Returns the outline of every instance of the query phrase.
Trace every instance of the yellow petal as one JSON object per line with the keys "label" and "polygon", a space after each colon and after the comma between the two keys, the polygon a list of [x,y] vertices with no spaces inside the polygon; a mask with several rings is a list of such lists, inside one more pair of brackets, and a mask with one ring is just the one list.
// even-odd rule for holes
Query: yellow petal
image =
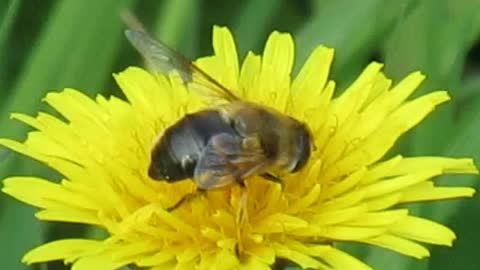
{"label": "yellow petal", "polygon": [[[311,93],[316,91],[319,92],[325,87],[330,71],[333,59],[334,54],[334,50],[323,46],[319,46],[314,50],[308,58],[293,82],[292,81],[291,91],[295,96],[300,98],[308,93]],[[310,99],[305,98],[305,102]]]}
{"label": "yellow petal", "polygon": [[294,54],[294,45],[292,37],[288,34],[279,33],[275,31],[269,37],[265,46],[262,62],[261,71],[259,79],[259,83],[258,90],[262,92],[259,100],[263,100],[268,105],[282,112],[286,110],[290,95],[290,75],[293,64]]}
{"label": "yellow petal", "polygon": [[472,159],[466,158],[458,159],[454,158],[438,157],[410,157],[408,158],[404,158],[394,167],[387,173],[386,172],[385,176],[399,175],[404,174],[410,172],[417,171],[421,170],[425,168],[437,168],[441,169],[443,173],[478,173],[478,170],[475,165]]}
{"label": "yellow petal", "polygon": [[[331,105],[335,87],[335,83],[333,81],[329,81],[320,95],[314,92],[303,95],[302,100],[296,102],[296,106],[301,108],[299,114],[305,119],[314,134],[316,134],[315,139],[315,143],[317,147],[318,154],[324,154],[324,148],[328,146],[332,137],[335,136],[338,125],[337,117],[333,114],[328,114],[332,111]],[[308,107],[302,104],[309,104],[304,100],[306,99],[313,103]]]}
{"label": "yellow petal", "polygon": [[383,125],[362,142],[358,143],[355,150],[351,152],[342,159],[338,161],[326,172],[327,178],[334,178],[340,175],[346,174],[359,167],[368,165],[382,157],[388,149],[392,147],[394,143],[401,135],[414,126],[433,110],[435,106],[450,99],[445,92],[435,92],[406,103],[386,118]]}
{"label": "yellow petal", "polygon": [[59,240],[48,243],[35,248],[23,256],[22,261],[28,264],[43,262],[62,259],[71,260],[74,258],[78,258],[88,254],[91,254],[99,251],[104,247],[103,243],[100,241],[80,239],[62,239],[64,240]]}
{"label": "yellow petal", "polygon": [[290,83],[290,75],[293,64],[294,56],[294,43],[292,38],[290,34],[285,34],[274,31],[269,36],[264,49],[263,56],[262,69],[270,67],[274,67],[275,77],[279,82],[286,83],[284,82]]}
{"label": "yellow petal", "polygon": [[247,89],[255,89],[258,82],[258,74],[260,73],[261,65],[261,57],[256,55],[251,52],[248,52],[247,56],[246,56],[241,69],[240,75],[240,79],[241,92],[243,97],[248,100],[255,100],[253,94],[257,94],[253,91],[244,91]]}
{"label": "yellow petal", "polygon": [[376,63],[371,63],[353,83],[345,91],[339,98],[335,100],[335,106],[336,110],[335,114],[338,122],[338,125],[341,126],[347,121],[349,116],[363,106],[363,103],[369,95],[372,84],[383,65]]}
{"label": "yellow petal", "polygon": [[215,262],[216,257],[214,252],[210,253],[204,253],[200,255],[201,257],[199,265],[198,263],[195,269],[202,270],[207,270],[214,269],[213,266]]}
{"label": "yellow petal", "polygon": [[156,77],[146,71],[139,68],[131,67],[120,73],[114,75],[115,80],[122,90],[133,107],[141,112],[148,113],[153,116],[157,115],[161,115],[165,118],[171,118],[173,108],[172,105],[174,101],[178,102],[182,104],[186,101],[187,93],[180,88],[179,91],[175,91],[175,96],[170,96],[171,89],[170,84],[165,76],[158,76]]}
{"label": "yellow petal", "polygon": [[354,190],[340,196],[336,198],[329,200],[325,202],[321,205],[319,206],[319,210],[326,211],[333,209],[340,209],[349,207],[355,205],[360,202],[364,199],[366,194],[364,190],[358,191],[359,190]]}
{"label": "yellow petal", "polygon": [[328,266],[327,266],[314,258],[303,253],[293,250],[286,246],[279,244],[274,243],[273,247],[277,256],[278,257],[287,259],[299,265],[303,268],[307,269],[308,268],[319,269],[317,268],[325,269],[329,269]]}
{"label": "yellow petal", "polygon": [[[44,155],[37,153],[39,152],[34,151],[30,148],[27,147],[23,144],[13,140],[0,138],[0,145],[4,146],[14,151],[25,155],[37,160],[41,161],[45,161],[46,157]],[[33,132],[29,133],[32,134],[32,133]]]}
{"label": "yellow petal", "polygon": [[326,252],[330,251],[332,248],[332,246],[324,244],[305,244],[299,241],[288,238],[287,238],[283,240],[283,243],[291,249],[305,254],[309,256],[316,257],[320,257]]}
{"label": "yellow petal", "polygon": [[426,201],[446,199],[465,197],[472,197],[475,193],[475,189],[467,187],[435,187],[432,182],[429,181],[413,186],[404,192],[402,198],[401,202],[411,202]]}
{"label": "yellow petal", "polygon": [[364,167],[351,174],[347,177],[335,185],[329,188],[328,191],[329,196],[335,197],[352,189],[362,180],[367,171],[368,170]]}
{"label": "yellow petal", "polygon": [[108,253],[106,254],[102,254],[94,256],[90,256],[82,257],[77,261],[73,265],[71,269],[74,270],[115,270],[119,268],[128,264],[128,262],[122,262],[112,261],[112,260]]}
{"label": "yellow petal", "polygon": [[320,185],[316,184],[318,185],[313,186],[309,192],[307,194],[295,201],[294,200],[290,206],[289,204],[288,210],[287,208],[288,213],[295,213],[302,210],[307,208],[309,206],[317,201],[319,196],[321,195],[321,190]]}
{"label": "yellow petal", "polygon": [[370,105],[364,109],[363,114],[371,121],[371,117],[375,117],[376,114],[387,114],[391,112],[395,109],[401,104],[418,88],[421,83],[426,77],[419,72],[415,72],[410,74],[399,83],[392,88],[389,92],[384,94],[376,99],[375,102],[370,103]]}
{"label": "yellow petal", "polygon": [[238,269],[241,270],[271,270],[270,264],[267,264],[255,258],[251,257],[249,257],[246,262],[244,262],[240,265]]}
{"label": "yellow petal", "polygon": [[374,238],[359,240],[362,242],[371,244],[386,248],[405,255],[417,258],[421,258],[428,257],[430,254],[427,248],[426,248],[421,245],[407,239],[406,239],[392,235],[385,234]]}
{"label": "yellow petal", "polygon": [[268,246],[260,245],[256,245],[258,246],[251,247],[246,250],[246,254],[248,254],[258,260],[264,263],[269,264],[273,264],[275,260],[275,253],[274,249]]}
{"label": "yellow petal", "polygon": [[12,113],[10,116],[11,118],[22,122],[38,130],[40,130],[44,129],[44,125],[39,121],[35,118],[31,116],[19,113]]}
{"label": "yellow petal", "polygon": [[391,210],[376,212],[367,213],[360,216],[354,220],[350,220],[344,223],[345,225],[356,226],[388,226],[404,218],[408,215],[408,210],[404,209],[399,209],[397,210]]}
{"label": "yellow petal", "polygon": [[391,228],[391,230],[395,235],[410,239],[417,241],[433,244],[451,246],[453,241],[456,237],[453,231],[446,227],[442,225],[432,221],[426,219],[410,216],[406,218],[395,224]]}
{"label": "yellow petal", "polygon": [[361,227],[351,226],[334,225],[326,227],[322,228],[323,232],[318,235],[326,238],[338,240],[354,241],[358,239],[364,239],[374,237],[381,235],[387,231],[387,228],[379,227],[378,228],[372,227]]}
{"label": "yellow petal", "polygon": [[146,255],[158,250],[158,243],[151,241],[146,240],[142,241],[140,240],[132,243],[128,243],[120,244],[114,246],[115,250],[111,254],[111,258],[116,261],[130,260],[135,261],[142,258]]}
{"label": "yellow petal", "polygon": [[161,221],[166,225],[168,225],[175,229],[177,229],[183,231],[183,233],[190,234],[195,234],[196,230],[188,224],[180,219],[176,216],[169,212],[165,210],[159,205],[153,205],[153,204],[146,207],[151,207],[159,221]]}
{"label": "yellow petal", "polygon": [[164,250],[151,255],[147,255],[142,258],[137,259],[135,262],[138,266],[142,267],[146,267],[151,266],[160,265],[173,260],[175,259],[175,254],[165,250]]}
{"label": "yellow petal", "polygon": [[182,266],[176,266],[179,267],[182,269],[186,269],[185,267],[189,265],[195,260],[196,260],[199,255],[198,251],[199,250],[193,247],[189,247],[184,250],[181,251],[176,254],[176,258],[179,265],[184,265]]}
{"label": "yellow petal", "polygon": [[150,268],[150,270],[177,270],[177,264],[174,262],[167,262],[169,263],[160,264]]}
{"label": "yellow petal", "polygon": [[234,40],[232,35],[227,27],[214,26],[213,31],[213,46],[218,67],[220,68],[220,74],[224,73],[223,74],[220,81],[224,84],[231,89],[238,89],[239,65],[237,52]]}
{"label": "yellow petal", "polygon": [[[394,168],[401,167],[397,165],[399,164],[399,163],[403,158],[404,157],[398,155],[388,160],[377,163],[371,167],[362,179],[360,184],[365,185],[371,183],[379,179],[386,177],[391,176],[391,172]],[[429,168],[431,167],[427,167],[424,169]],[[407,173],[411,170],[408,170]],[[412,172],[414,172],[414,170],[411,171]]]}
{"label": "yellow petal", "polygon": [[335,248],[333,248],[323,254],[321,258],[335,269],[342,270],[340,269],[359,270],[374,270],[367,265],[349,254]]}
{"label": "yellow petal", "polygon": [[389,194],[374,198],[375,199],[366,200],[365,203],[370,211],[377,211],[386,209],[395,205],[399,203],[401,200],[403,196],[402,192],[394,192],[396,193]]}
{"label": "yellow petal", "polygon": [[414,185],[418,183],[429,179],[437,175],[441,174],[441,171],[435,169],[431,169],[423,172],[414,173],[410,175],[403,176],[397,177],[391,179],[379,181],[364,188],[362,188],[366,193],[366,198],[371,198],[381,196],[385,194],[392,193],[396,191],[401,191],[401,190]]}
{"label": "yellow petal", "polygon": [[46,180],[34,177],[10,177],[3,181],[4,185],[2,191],[26,203],[42,208],[66,208],[66,206],[84,209],[96,209],[98,206],[88,198],[81,194],[75,193],[68,190],[59,185]]}
{"label": "yellow petal", "polygon": [[36,213],[34,216],[40,220],[57,221],[66,222],[87,224],[96,225],[101,225],[102,223],[98,217],[98,213],[96,212],[86,210],[70,208],[71,209],[62,209],[52,209],[42,210]]}
{"label": "yellow petal", "polygon": [[355,206],[347,208],[329,211],[325,211],[321,213],[315,215],[310,219],[310,223],[314,223],[316,225],[330,225],[342,223],[349,221],[365,214],[368,210],[365,205],[361,204]]}
{"label": "yellow petal", "polygon": [[255,232],[263,233],[286,232],[292,230],[296,230],[301,228],[305,228],[308,224],[306,221],[300,218],[294,216],[278,213],[269,216],[263,219],[256,224],[255,225]]}
{"label": "yellow petal", "polygon": [[391,86],[392,82],[390,79],[388,79],[384,73],[380,72],[376,77],[374,81],[370,92],[368,97],[365,101],[363,106],[361,109],[362,113],[364,113],[365,108],[374,102],[378,102],[378,98],[379,99],[388,94],[389,90]]}
{"label": "yellow petal", "polygon": [[234,269],[235,267],[239,265],[239,260],[233,251],[222,249],[221,251],[217,253],[215,262],[213,268],[213,269],[222,270]]}
{"label": "yellow petal", "polygon": [[90,122],[102,126],[101,118],[106,116],[105,112],[90,98],[84,94],[79,91],[70,88],[66,88],[61,92],[51,92],[46,95],[45,100],[46,102],[64,116],[68,120],[72,122],[77,122],[92,121]]}
{"label": "yellow petal", "polygon": [[431,177],[447,173],[479,173],[472,160],[434,157],[397,157],[384,161],[380,161],[400,136],[416,125],[439,104],[449,99],[446,92],[438,91],[407,101],[424,78],[419,72],[413,73],[392,88],[379,63],[371,63],[342,95],[335,97],[335,82],[328,79],[334,50],[323,47],[316,48],[292,84],[291,75],[295,49],[291,35],[273,32],[268,39],[263,56],[248,54],[239,72],[238,56],[232,35],[227,28],[215,27],[213,31],[214,55],[198,59],[195,63],[203,70],[240,96],[284,113],[306,124],[310,130],[316,147],[309,162],[297,173],[282,175],[284,186],[254,176],[244,181],[248,190],[247,217],[241,224],[237,218],[243,192],[238,185],[210,191],[170,211],[165,209],[196,189],[191,180],[172,183],[152,180],[148,175],[152,147],[170,126],[186,115],[206,107],[194,90],[194,83],[185,86],[177,74],[162,75],[131,67],[114,76],[127,99],[98,96],[91,98],[76,90],[68,89],[47,95],[45,101],[64,117],[41,113],[34,117],[14,113],[11,117],[37,129],[29,133],[25,143],[0,138],[0,144],[41,161],[59,172],[65,178],[59,185],[31,177],[15,177],[5,180],[4,192],[25,202],[42,208],[36,215],[39,219],[93,224],[109,233],[109,238],[103,242],[74,239],[53,242],[37,248],[24,256],[27,263],[61,259],[66,263],[74,262],[73,270],[112,269],[133,265],[154,270],[186,270],[269,269],[276,259],[285,258],[306,268],[325,269],[371,269],[364,264],[332,246],[339,241],[353,241],[381,246],[417,258],[428,256],[428,251],[419,242],[450,245],[456,236],[448,228],[430,221],[408,216],[408,209],[397,208],[403,202],[471,196],[474,189],[463,187],[434,187]]}
{"label": "yellow petal", "polygon": [[379,127],[388,115],[402,104],[408,96],[410,96],[423,79],[425,77],[417,73],[411,74],[390,91],[388,91],[391,81],[386,79],[383,73],[379,73],[376,77],[372,84],[370,93],[367,99],[371,99],[373,95],[378,95],[375,100],[375,102],[365,101],[364,104],[370,102],[369,104],[364,106],[358,116],[358,123],[350,131],[350,136],[353,138],[364,138],[368,136]]}

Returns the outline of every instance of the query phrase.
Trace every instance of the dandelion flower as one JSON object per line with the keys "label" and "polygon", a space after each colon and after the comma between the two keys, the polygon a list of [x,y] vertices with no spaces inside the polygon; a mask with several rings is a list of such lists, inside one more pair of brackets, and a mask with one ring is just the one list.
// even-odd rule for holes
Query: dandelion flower
{"label": "dandelion flower", "polygon": [[134,265],[143,269],[269,269],[277,259],[286,259],[304,268],[323,269],[371,269],[366,264],[335,247],[333,243],[344,241],[375,245],[417,258],[428,257],[430,252],[422,244],[451,245],[456,235],[447,227],[411,214],[403,205],[408,203],[473,196],[474,190],[468,187],[437,187],[433,178],[446,173],[478,173],[472,160],[467,158],[384,156],[400,136],[418,124],[438,105],[450,99],[446,91],[436,91],[413,99],[409,98],[425,77],[419,72],[412,73],[395,85],[385,76],[380,63],[371,63],[340,96],[334,97],[335,82],[328,79],[334,50],[321,46],[314,50],[297,76],[291,77],[294,54],[294,42],[289,34],[273,32],[269,37],[262,55],[248,54],[240,66],[232,35],[227,28],[213,27],[213,56],[198,59],[196,63],[210,75],[245,99],[274,108],[305,123],[310,127],[317,147],[307,165],[299,172],[286,176],[284,186],[254,176],[245,180],[249,194],[247,206],[248,219],[239,225],[235,220],[241,194],[240,188],[236,185],[211,191],[184,203],[174,211],[165,210],[196,188],[191,180],[169,183],[155,181],[148,177],[151,145],[163,131],[188,112],[194,112],[205,106],[201,99],[172,77],[151,74],[141,68],[131,67],[114,76],[128,100],[98,95],[94,100],[71,88],[47,94],[45,101],[65,118],[61,119],[42,112],[35,117],[15,113],[12,117],[35,128],[24,142],[1,138],[0,144],[44,163],[60,173],[64,178],[59,184],[37,177],[13,176],[4,180],[3,191],[19,200],[40,208],[35,217],[41,220],[87,224],[105,229],[108,235],[104,240],[81,239],[63,239],[44,244],[28,252],[22,260],[28,264],[56,260],[72,263],[75,270],[116,269],[126,265]]}

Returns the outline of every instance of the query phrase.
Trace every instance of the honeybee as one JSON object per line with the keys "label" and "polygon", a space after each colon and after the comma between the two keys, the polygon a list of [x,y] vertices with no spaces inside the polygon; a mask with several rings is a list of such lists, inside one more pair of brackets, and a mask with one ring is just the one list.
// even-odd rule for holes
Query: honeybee
{"label": "honeybee", "polygon": [[[129,41],[149,63],[155,72],[167,74],[175,70],[190,91],[194,91],[216,101],[216,105],[185,116],[166,129],[153,146],[148,174],[153,179],[170,182],[192,178],[200,191],[225,187],[234,184],[244,187],[244,180],[250,176],[257,175],[274,182],[282,182],[282,174],[299,171],[309,160],[313,146],[311,133],[306,124],[266,106],[243,100],[233,91],[220,83],[184,56],[140,30],[126,30],[125,34]],[[176,208],[180,202],[170,209]]]}

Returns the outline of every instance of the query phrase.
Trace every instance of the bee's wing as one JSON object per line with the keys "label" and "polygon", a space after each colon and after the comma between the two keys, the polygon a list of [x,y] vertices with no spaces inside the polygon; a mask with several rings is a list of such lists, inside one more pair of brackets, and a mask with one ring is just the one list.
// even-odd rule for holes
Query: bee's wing
{"label": "bee's wing", "polygon": [[268,162],[259,144],[255,146],[245,149],[243,141],[246,140],[238,136],[222,133],[211,138],[201,155],[195,167],[194,174],[194,179],[197,185],[201,189],[212,189],[227,186],[233,183],[239,183],[248,176],[262,172]]}
{"label": "bee's wing", "polygon": [[185,84],[189,86],[189,89],[194,90],[203,95],[220,99],[231,102],[239,99],[235,94],[205,72],[194,64],[191,60],[148,35],[146,32],[138,30],[125,30],[125,35],[130,42],[140,53],[152,67],[154,70],[168,75],[172,71],[177,71]]}

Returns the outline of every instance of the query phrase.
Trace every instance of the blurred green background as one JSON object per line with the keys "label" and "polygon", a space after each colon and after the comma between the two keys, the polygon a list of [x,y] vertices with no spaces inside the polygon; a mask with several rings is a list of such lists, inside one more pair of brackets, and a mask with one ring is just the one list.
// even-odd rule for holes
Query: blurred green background
{"label": "blurred green background", "polygon": [[[315,46],[323,44],[336,48],[333,76],[342,90],[371,60],[384,61],[386,73],[396,81],[414,70],[421,70],[429,76],[419,93],[424,93],[436,89],[448,89],[453,99],[449,104],[442,106],[419,127],[402,138],[394,152],[406,155],[428,155],[471,156],[480,162],[480,0],[362,0],[232,1],[210,0],[131,1],[125,0],[81,1],[75,0],[53,1],[36,1],[2,0],[0,4],[0,136],[24,140],[28,128],[8,118],[11,111],[33,114],[39,110],[48,110],[41,101],[46,92],[71,87],[81,90],[92,97],[97,93],[121,95],[111,76],[128,66],[141,64],[140,58],[123,37],[123,26],[118,15],[123,8],[131,8],[157,37],[193,58],[211,53],[211,29],[213,24],[226,25],[234,32],[242,58],[249,49],[260,53],[269,32],[275,30],[292,32],[295,38],[297,55],[296,70]],[[480,269],[479,249],[480,237],[480,198],[469,200],[457,200],[410,206],[413,212],[446,224],[457,232],[458,238],[453,248],[431,247],[432,258],[421,260],[412,259],[382,249],[353,244],[339,244],[342,248],[348,250],[378,269],[400,270],[407,269]],[[21,256],[29,249],[46,241],[67,237],[98,237],[98,232],[79,225],[39,222],[33,217],[34,209],[0,194],[0,269],[67,269],[59,262],[28,267],[20,262]],[[0,179],[13,175],[39,175],[55,179],[60,178],[55,173],[38,163],[0,148]],[[474,176],[447,176],[437,180],[445,184],[479,185],[479,178]]]}

